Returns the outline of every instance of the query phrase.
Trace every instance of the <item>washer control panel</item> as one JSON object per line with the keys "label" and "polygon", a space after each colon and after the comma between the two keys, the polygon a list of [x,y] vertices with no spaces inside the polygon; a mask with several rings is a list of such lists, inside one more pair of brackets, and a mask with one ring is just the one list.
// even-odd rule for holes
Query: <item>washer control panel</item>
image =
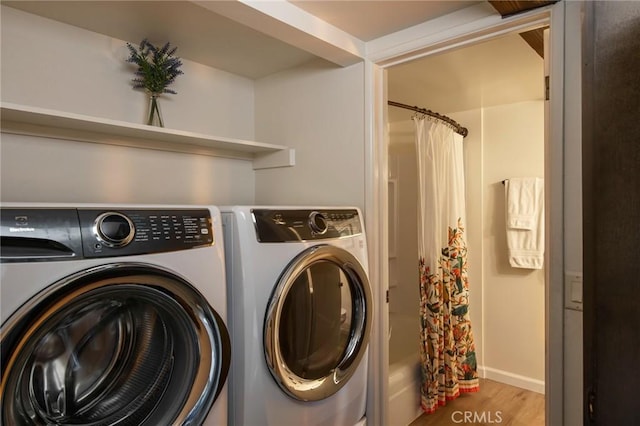
{"label": "washer control panel", "polygon": [[192,247],[210,245],[214,243],[211,214],[208,209],[162,210],[108,210],[78,209],[85,257],[96,257],[152,253],[179,250]]}
{"label": "washer control panel", "polygon": [[251,209],[256,229],[257,238],[259,242],[287,242],[312,241],[358,235],[362,233],[362,226],[358,210],[353,209]]}
{"label": "washer control panel", "polygon": [[86,208],[10,208],[0,209],[0,237],[2,244],[0,255],[0,262],[15,262],[39,260],[60,260],[145,254],[166,252],[213,245],[214,241],[211,212],[207,209],[141,209],[133,210]]}

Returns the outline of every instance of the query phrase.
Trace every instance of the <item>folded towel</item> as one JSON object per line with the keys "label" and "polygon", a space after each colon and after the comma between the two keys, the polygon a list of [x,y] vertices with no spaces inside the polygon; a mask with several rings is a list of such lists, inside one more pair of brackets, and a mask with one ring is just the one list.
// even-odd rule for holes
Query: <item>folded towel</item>
{"label": "folded towel", "polygon": [[544,181],[540,178],[510,178],[505,183],[506,207],[506,227],[509,261],[512,267],[535,269],[541,269],[543,265],[544,251]]}

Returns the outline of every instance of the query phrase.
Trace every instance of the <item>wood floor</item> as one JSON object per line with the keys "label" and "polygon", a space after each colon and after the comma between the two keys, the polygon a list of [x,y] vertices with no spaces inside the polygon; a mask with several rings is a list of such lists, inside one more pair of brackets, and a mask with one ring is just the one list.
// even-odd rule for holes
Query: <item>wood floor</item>
{"label": "wood floor", "polygon": [[545,406],[544,395],[512,386],[486,379],[480,379],[480,391],[476,393],[463,394],[455,400],[448,403],[431,414],[424,414],[409,425],[411,426],[454,425],[490,425],[513,426],[545,426]]}

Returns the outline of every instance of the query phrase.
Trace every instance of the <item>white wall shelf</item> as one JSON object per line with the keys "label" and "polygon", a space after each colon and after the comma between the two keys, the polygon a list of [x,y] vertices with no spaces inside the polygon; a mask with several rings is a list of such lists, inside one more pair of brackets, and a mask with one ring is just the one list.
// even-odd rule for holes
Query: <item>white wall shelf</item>
{"label": "white wall shelf", "polygon": [[189,153],[253,161],[253,169],[260,169],[295,166],[295,151],[287,146],[202,134],[89,116],[9,103],[2,103],[0,113],[2,133],[26,135],[104,144],[177,152]]}

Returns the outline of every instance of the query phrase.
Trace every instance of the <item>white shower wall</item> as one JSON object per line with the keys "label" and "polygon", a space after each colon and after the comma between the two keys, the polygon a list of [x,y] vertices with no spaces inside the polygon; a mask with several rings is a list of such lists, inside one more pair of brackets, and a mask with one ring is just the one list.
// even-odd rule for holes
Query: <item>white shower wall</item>
{"label": "white shower wall", "polygon": [[420,395],[419,342],[419,296],[417,258],[418,242],[414,226],[407,226],[416,223],[417,217],[416,201],[417,175],[412,122],[405,122],[403,126],[391,128],[392,142],[389,148],[389,163],[390,231],[389,288],[389,321],[390,327],[389,350],[389,419],[393,419],[394,425],[405,425],[410,423],[422,413],[419,404]]}
{"label": "white shower wall", "polygon": [[[506,243],[504,189],[502,180],[517,176],[544,176],[544,101],[532,101],[448,114],[469,129],[469,135],[464,141],[467,203],[467,233],[470,292],[470,312],[480,372],[481,376],[544,393],[544,270],[513,269],[508,264]],[[418,295],[415,231],[415,198],[405,194],[415,191],[415,156],[413,148],[413,123],[409,120],[390,124],[390,179],[396,182],[396,191],[401,195],[398,206],[399,220],[397,257],[390,259],[390,322],[393,329],[394,318],[414,312],[417,325]],[[408,345],[394,341],[398,334],[392,332],[390,347],[390,360],[400,359],[402,354],[393,354],[399,349]],[[406,339],[411,339],[413,333],[405,332]]]}
{"label": "white shower wall", "polygon": [[389,233],[392,239],[389,266],[389,304],[390,326],[389,363],[393,364],[407,358],[413,353],[416,360],[419,346],[419,318],[417,314],[419,307],[419,296],[417,258],[418,242],[415,228],[406,224],[415,224],[417,219],[416,201],[417,175],[412,130],[401,135],[395,132],[395,142],[390,146],[389,155],[390,198],[396,200],[389,205],[395,205],[395,211],[390,213],[390,220],[394,221],[392,228],[396,230]]}

